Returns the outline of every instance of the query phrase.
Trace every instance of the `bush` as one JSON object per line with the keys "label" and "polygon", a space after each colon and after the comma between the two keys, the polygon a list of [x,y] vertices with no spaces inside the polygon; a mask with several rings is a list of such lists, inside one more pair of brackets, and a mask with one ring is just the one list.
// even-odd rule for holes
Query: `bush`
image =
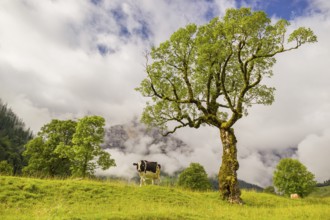
{"label": "bush", "polygon": [[189,189],[199,191],[204,191],[209,190],[211,189],[211,185],[209,181],[208,182],[207,174],[203,166],[198,163],[191,163],[189,167],[187,168],[179,175],[178,186]]}
{"label": "bush", "polygon": [[4,160],[5,161],[1,161],[0,164],[0,175],[13,175],[13,166],[8,163],[8,162]]}
{"label": "bush", "polygon": [[285,158],[280,161],[275,170],[273,178],[274,185],[281,194],[288,196],[295,193],[299,194],[300,197],[304,197],[311,193],[316,185],[316,181],[314,179],[314,174],[308,171],[306,167],[301,163],[297,160],[289,158]]}

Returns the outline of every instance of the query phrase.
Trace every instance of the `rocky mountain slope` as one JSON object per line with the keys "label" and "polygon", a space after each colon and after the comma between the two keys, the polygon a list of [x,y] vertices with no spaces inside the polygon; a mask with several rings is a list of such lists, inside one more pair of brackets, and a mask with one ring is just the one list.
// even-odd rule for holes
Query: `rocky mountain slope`
{"label": "rocky mountain slope", "polygon": [[181,140],[172,135],[170,136],[163,136],[159,130],[155,128],[149,129],[144,125],[136,121],[133,121],[127,124],[111,126],[110,128],[106,129],[105,139],[105,143],[102,148],[109,149],[118,149],[125,153],[138,153],[142,155],[157,154],[167,154],[171,152],[175,152],[183,154],[188,154],[194,151],[190,147]]}

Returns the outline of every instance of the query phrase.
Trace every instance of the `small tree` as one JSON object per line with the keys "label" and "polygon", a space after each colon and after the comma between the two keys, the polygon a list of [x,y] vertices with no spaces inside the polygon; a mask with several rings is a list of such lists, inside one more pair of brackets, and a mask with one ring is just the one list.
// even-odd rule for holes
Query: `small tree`
{"label": "small tree", "polygon": [[207,174],[203,166],[198,163],[191,163],[189,167],[184,170],[179,176],[178,185],[184,188],[192,189],[193,190],[202,191],[211,189],[211,185],[209,181],[208,182]]}
{"label": "small tree", "polygon": [[314,179],[314,174],[308,171],[306,167],[301,163],[297,160],[289,158],[286,158],[281,160],[277,166],[273,177],[273,181],[274,185],[280,193],[289,196],[294,193],[298,194],[302,197],[306,196],[312,191],[316,184],[316,182]]}
{"label": "small tree", "polygon": [[110,158],[110,154],[104,151],[100,146],[101,143],[103,143],[104,133],[104,129],[105,121],[103,117],[97,116],[88,116],[79,120],[77,126],[76,131],[74,135],[72,141],[74,145],[68,152],[69,158],[72,162],[72,168],[73,175],[85,177],[94,174],[95,169],[99,167],[104,170],[116,165],[114,160]]}

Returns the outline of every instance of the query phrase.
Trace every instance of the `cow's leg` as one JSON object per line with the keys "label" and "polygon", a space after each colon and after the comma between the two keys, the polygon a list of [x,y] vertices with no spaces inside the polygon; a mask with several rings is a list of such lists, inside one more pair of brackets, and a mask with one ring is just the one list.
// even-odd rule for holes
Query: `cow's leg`
{"label": "cow's leg", "polygon": [[141,187],[143,182],[143,178],[141,176],[140,178],[140,187]]}
{"label": "cow's leg", "polygon": [[152,185],[154,185],[154,179],[152,177]]}

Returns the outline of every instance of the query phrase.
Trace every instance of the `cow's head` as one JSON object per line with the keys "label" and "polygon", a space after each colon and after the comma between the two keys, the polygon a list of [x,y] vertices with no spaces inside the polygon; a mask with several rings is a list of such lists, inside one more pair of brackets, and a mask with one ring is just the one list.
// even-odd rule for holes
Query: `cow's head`
{"label": "cow's head", "polygon": [[141,160],[141,161],[137,163],[133,163],[133,165],[137,167],[138,172],[140,172],[145,171],[146,167],[146,161]]}

